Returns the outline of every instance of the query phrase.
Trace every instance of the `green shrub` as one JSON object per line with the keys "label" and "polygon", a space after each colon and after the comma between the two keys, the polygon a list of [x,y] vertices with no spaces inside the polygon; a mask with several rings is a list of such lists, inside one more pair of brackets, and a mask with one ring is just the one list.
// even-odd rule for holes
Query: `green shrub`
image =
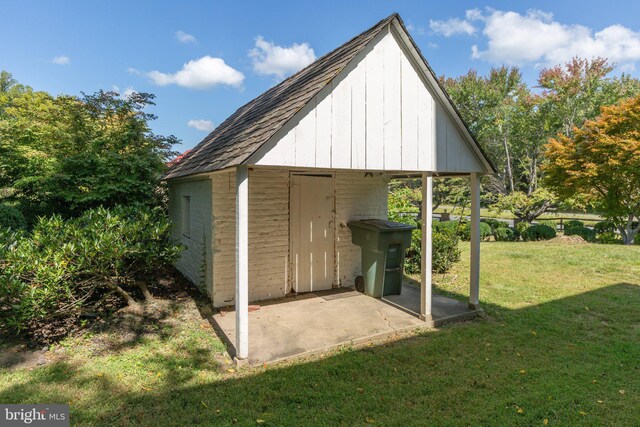
{"label": "green shrub", "polygon": [[[452,266],[452,265],[460,260],[460,250],[458,247],[458,238],[452,230],[448,228],[437,229],[435,226],[432,235],[432,246],[433,250],[432,263],[432,272],[437,273],[446,273]],[[420,273],[421,267],[421,230],[417,229],[412,231],[412,239],[410,248],[407,250],[404,267],[406,273],[413,274]]]}
{"label": "green shrub", "polygon": [[582,221],[576,220],[570,220],[565,222],[564,223],[564,227],[565,229],[579,227],[584,227],[584,223]]}
{"label": "green shrub", "polygon": [[607,244],[618,244],[622,243],[622,239],[621,236],[616,233],[612,231],[606,231],[599,234],[597,234],[597,239],[600,243]]}
{"label": "green shrub", "polygon": [[606,220],[607,221],[601,221],[595,224],[594,226],[594,230],[597,234],[610,233],[615,233],[616,230],[617,232],[617,228],[614,222]]}
{"label": "green shrub", "polygon": [[537,223],[540,225],[545,225],[550,227],[554,229],[555,230],[557,230],[557,224],[555,221],[549,220],[542,220]]}
{"label": "green shrub", "polygon": [[499,228],[506,228],[510,226],[507,222],[498,220],[496,219],[486,218],[488,219],[482,219],[481,222],[487,224],[491,227],[492,231],[494,231]]}
{"label": "green shrub", "polygon": [[522,222],[518,222],[515,224],[515,228],[519,235],[524,237],[527,229],[532,226],[531,225],[531,224],[527,222],[521,221]]}
{"label": "green shrub", "polygon": [[0,204],[0,228],[4,229],[9,228],[15,230],[25,229],[27,224],[24,216],[20,210],[10,205],[6,204]]}
{"label": "green shrub", "polygon": [[596,234],[595,231],[585,227],[569,227],[564,229],[564,234],[567,236],[572,236],[574,235],[582,237],[586,241],[591,242],[595,242],[596,238]]}
{"label": "green shrub", "polygon": [[441,231],[446,230],[453,233],[453,234],[457,234],[458,230],[461,226],[461,224],[456,220],[451,220],[449,221],[435,221],[431,224],[433,224],[433,230],[436,231]]}
{"label": "green shrub", "polygon": [[[466,241],[470,241],[471,233],[471,228],[470,223],[465,221],[460,223],[460,226],[458,230],[458,236],[461,240]],[[486,239],[492,235],[492,230],[488,223],[480,222],[480,235],[482,240]]]}
{"label": "green shrub", "polygon": [[40,218],[31,233],[2,233],[0,247],[0,259],[4,260],[0,267],[0,317],[4,327],[18,331],[35,330],[40,322],[55,318],[73,318],[78,316],[85,307],[99,308],[104,296],[110,293],[120,296],[129,304],[135,303],[131,291],[137,289],[148,292],[145,282],[161,266],[173,261],[178,256],[180,248],[170,240],[170,223],[162,210],[138,206],[134,207],[118,207],[111,209],[98,208],[87,211],[77,219],[65,220],[56,215],[49,218]]}
{"label": "green shrub", "polygon": [[507,228],[497,228],[494,232],[494,237],[496,241],[500,241],[513,242],[519,240],[519,233],[515,228],[509,227]]}
{"label": "green shrub", "polygon": [[551,227],[544,225],[537,224],[531,226],[526,229],[523,235],[523,239],[526,241],[531,241],[548,240],[556,236],[556,230]]}

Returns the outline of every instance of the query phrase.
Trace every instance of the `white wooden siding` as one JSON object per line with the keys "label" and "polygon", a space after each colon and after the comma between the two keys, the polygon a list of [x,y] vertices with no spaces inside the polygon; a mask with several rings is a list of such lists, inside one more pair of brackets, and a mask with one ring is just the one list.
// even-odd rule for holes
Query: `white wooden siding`
{"label": "white wooden siding", "polygon": [[313,167],[320,168],[402,171],[458,172],[484,172],[484,167],[440,100],[436,97],[421,73],[417,71],[414,60],[407,55],[393,31],[386,31],[377,36],[345,69],[250,158],[248,163],[269,166]]}

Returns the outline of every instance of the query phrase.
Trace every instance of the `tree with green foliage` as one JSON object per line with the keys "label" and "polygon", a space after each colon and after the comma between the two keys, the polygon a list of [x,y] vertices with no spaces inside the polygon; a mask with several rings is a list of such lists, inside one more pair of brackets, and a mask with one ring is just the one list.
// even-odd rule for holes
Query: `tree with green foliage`
{"label": "tree with green foliage", "polygon": [[518,68],[501,67],[492,69],[486,77],[472,71],[455,79],[442,80],[448,91],[472,131],[497,166],[498,174],[483,181],[483,187],[488,193],[487,198],[497,210],[509,210],[518,218],[530,222],[542,214],[557,201],[553,193],[540,186],[544,173],[541,167],[544,160],[544,144],[560,132],[569,137],[573,127],[595,117],[602,107],[640,93],[640,81],[627,75],[609,77],[613,68],[606,60],[599,58],[590,60],[576,58],[566,64],[544,69],[540,73],[538,82],[541,93],[533,93],[523,81]]}
{"label": "tree with green foliage", "polygon": [[137,92],[123,99],[117,93],[100,91],[91,95],[84,94],[80,97],[63,95],[54,97],[44,92],[36,92],[18,85],[7,72],[0,77],[0,87],[3,91],[0,95],[0,188],[4,188],[4,196],[15,199],[23,211],[30,214],[31,221],[37,215],[59,214],[76,215],[91,207],[135,203],[156,204],[159,178],[166,169],[166,161],[172,156],[171,145],[178,141],[172,136],[166,137],[152,133],[148,123],[156,117],[145,110],[153,104],[154,95]]}

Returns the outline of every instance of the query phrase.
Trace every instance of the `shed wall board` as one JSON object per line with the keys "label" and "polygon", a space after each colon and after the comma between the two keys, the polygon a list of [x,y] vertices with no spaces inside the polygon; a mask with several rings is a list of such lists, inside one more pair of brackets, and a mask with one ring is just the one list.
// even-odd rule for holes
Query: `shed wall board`
{"label": "shed wall board", "polygon": [[249,158],[248,163],[264,166],[282,166],[369,170],[449,172],[484,172],[485,168],[449,111],[430,85],[394,31],[389,30],[381,33],[316,96],[279,131]]}
{"label": "shed wall board", "polygon": [[235,195],[235,170],[212,175],[213,202],[212,207],[213,221],[212,244],[212,262],[214,269],[213,304],[217,307],[230,305],[234,303],[235,295],[235,247],[236,230],[235,225],[236,217],[235,212],[236,208]]}
{"label": "shed wall board", "polygon": [[[209,179],[179,182],[170,184],[169,189],[169,214],[172,221],[172,237],[185,247],[175,265],[178,270],[193,283],[205,289],[210,296],[212,292],[212,284],[213,264],[206,261],[211,259],[211,235],[212,230],[211,213],[211,182]],[[182,207],[184,202],[184,197],[189,197],[190,203],[190,224],[189,237],[183,234],[182,225],[187,219],[183,217],[184,211]]]}
{"label": "shed wall board", "polygon": [[[253,170],[249,169],[249,301],[256,301],[281,297],[285,295],[288,276],[288,196],[289,176],[286,170]],[[213,218],[213,228],[214,306],[219,307],[233,304],[235,293],[235,172],[215,175],[213,179]]]}
{"label": "shed wall board", "polygon": [[[176,264],[177,268],[195,284],[206,283],[207,292],[212,296],[214,307],[233,306],[235,295],[235,171],[211,174],[210,180],[170,183],[170,215],[174,223],[173,236],[187,247]],[[249,301],[253,302],[281,297],[290,291],[289,228],[289,197],[290,169],[250,168],[249,173]],[[388,176],[384,173],[346,170],[333,172],[335,192],[335,277],[334,286],[354,286],[354,277],[361,274],[360,248],[351,243],[351,233],[346,224],[352,220],[372,218],[387,219]],[[180,234],[178,226],[181,220],[180,201],[185,194],[191,196],[191,237],[202,235],[204,239],[186,238]],[[296,170],[296,173],[318,173],[317,170]],[[210,261],[206,263],[205,254]]]}

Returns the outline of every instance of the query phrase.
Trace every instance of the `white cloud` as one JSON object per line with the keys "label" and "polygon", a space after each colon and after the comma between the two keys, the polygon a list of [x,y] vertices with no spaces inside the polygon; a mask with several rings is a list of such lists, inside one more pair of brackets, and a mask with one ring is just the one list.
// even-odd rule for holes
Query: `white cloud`
{"label": "white cloud", "polygon": [[122,92],[120,87],[116,85],[112,85],[111,89],[113,90],[111,91],[117,92],[123,98],[127,98],[136,92],[133,87],[129,86],[123,91]]}
{"label": "white cloud", "polygon": [[137,92],[133,87],[128,87],[123,91],[122,95],[127,98],[134,94],[134,93],[138,93]]}
{"label": "white cloud", "polygon": [[127,68],[127,72],[134,75],[140,75],[144,74],[140,71],[132,67],[128,67],[130,68]]}
{"label": "white cloud", "polygon": [[618,24],[609,26],[599,31],[595,31],[585,26],[564,24],[553,20],[553,14],[537,10],[530,10],[525,14],[509,11],[487,9],[486,14],[477,10],[467,11],[467,18],[482,22],[484,26],[482,33],[487,39],[487,46],[483,49],[474,44],[472,48],[472,58],[479,59],[494,63],[504,63],[516,65],[528,63],[552,65],[566,62],[576,56],[586,58],[603,57],[628,69],[633,69],[634,63],[640,59],[640,33]]}
{"label": "white cloud", "polygon": [[197,39],[192,35],[187,33],[180,30],[174,33],[177,40],[181,43],[187,44],[188,43],[196,43]]}
{"label": "white cloud", "polygon": [[209,120],[198,119],[196,120],[195,119],[187,121],[187,126],[196,129],[200,131],[204,131],[209,132],[213,130],[214,129],[213,122]]}
{"label": "white cloud", "polygon": [[249,51],[249,55],[253,60],[253,69],[256,73],[264,75],[272,75],[282,79],[286,75],[291,74],[303,68],[313,62],[316,58],[314,51],[308,43],[299,44],[295,43],[289,47],[278,46],[271,42],[265,41],[262,36],[257,36],[255,43],[255,47]]}
{"label": "white cloud", "polygon": [[475,33],[476,29],[474,25],[471,22],[457,18],[453,18],[446,20],[437,20],[439,21],[430,20],[429,25],[431,30],[446,37],[461,34],[473,35]]}
{"label": "white cloud", "polygon": [[146,74],[156,84],[160,86],[165,86],[171,84],[175,84],[179,86],[196,89],[206,89],[218,85],[240,86],[244,79],[243,73],[231,67],[225,63],[223,59],[209,56],[204,57],[185,63],[181,70],[174,73],[163,73],[159,71],[152,71]]}
{"label": "white cloud", "polygon": [[62,55],[60,56],[56,56],[52,59],[52,63],[58,65],[66,65],[70,63],[70,58],[67,56]]}
{"label": "white cloud", "polygon": [[416,26],[411,23],[408,23],[406,27],[409,32],[413,35],[416,34],[414,35],[422,36],[426,34],[424,27],[420,26]]}

